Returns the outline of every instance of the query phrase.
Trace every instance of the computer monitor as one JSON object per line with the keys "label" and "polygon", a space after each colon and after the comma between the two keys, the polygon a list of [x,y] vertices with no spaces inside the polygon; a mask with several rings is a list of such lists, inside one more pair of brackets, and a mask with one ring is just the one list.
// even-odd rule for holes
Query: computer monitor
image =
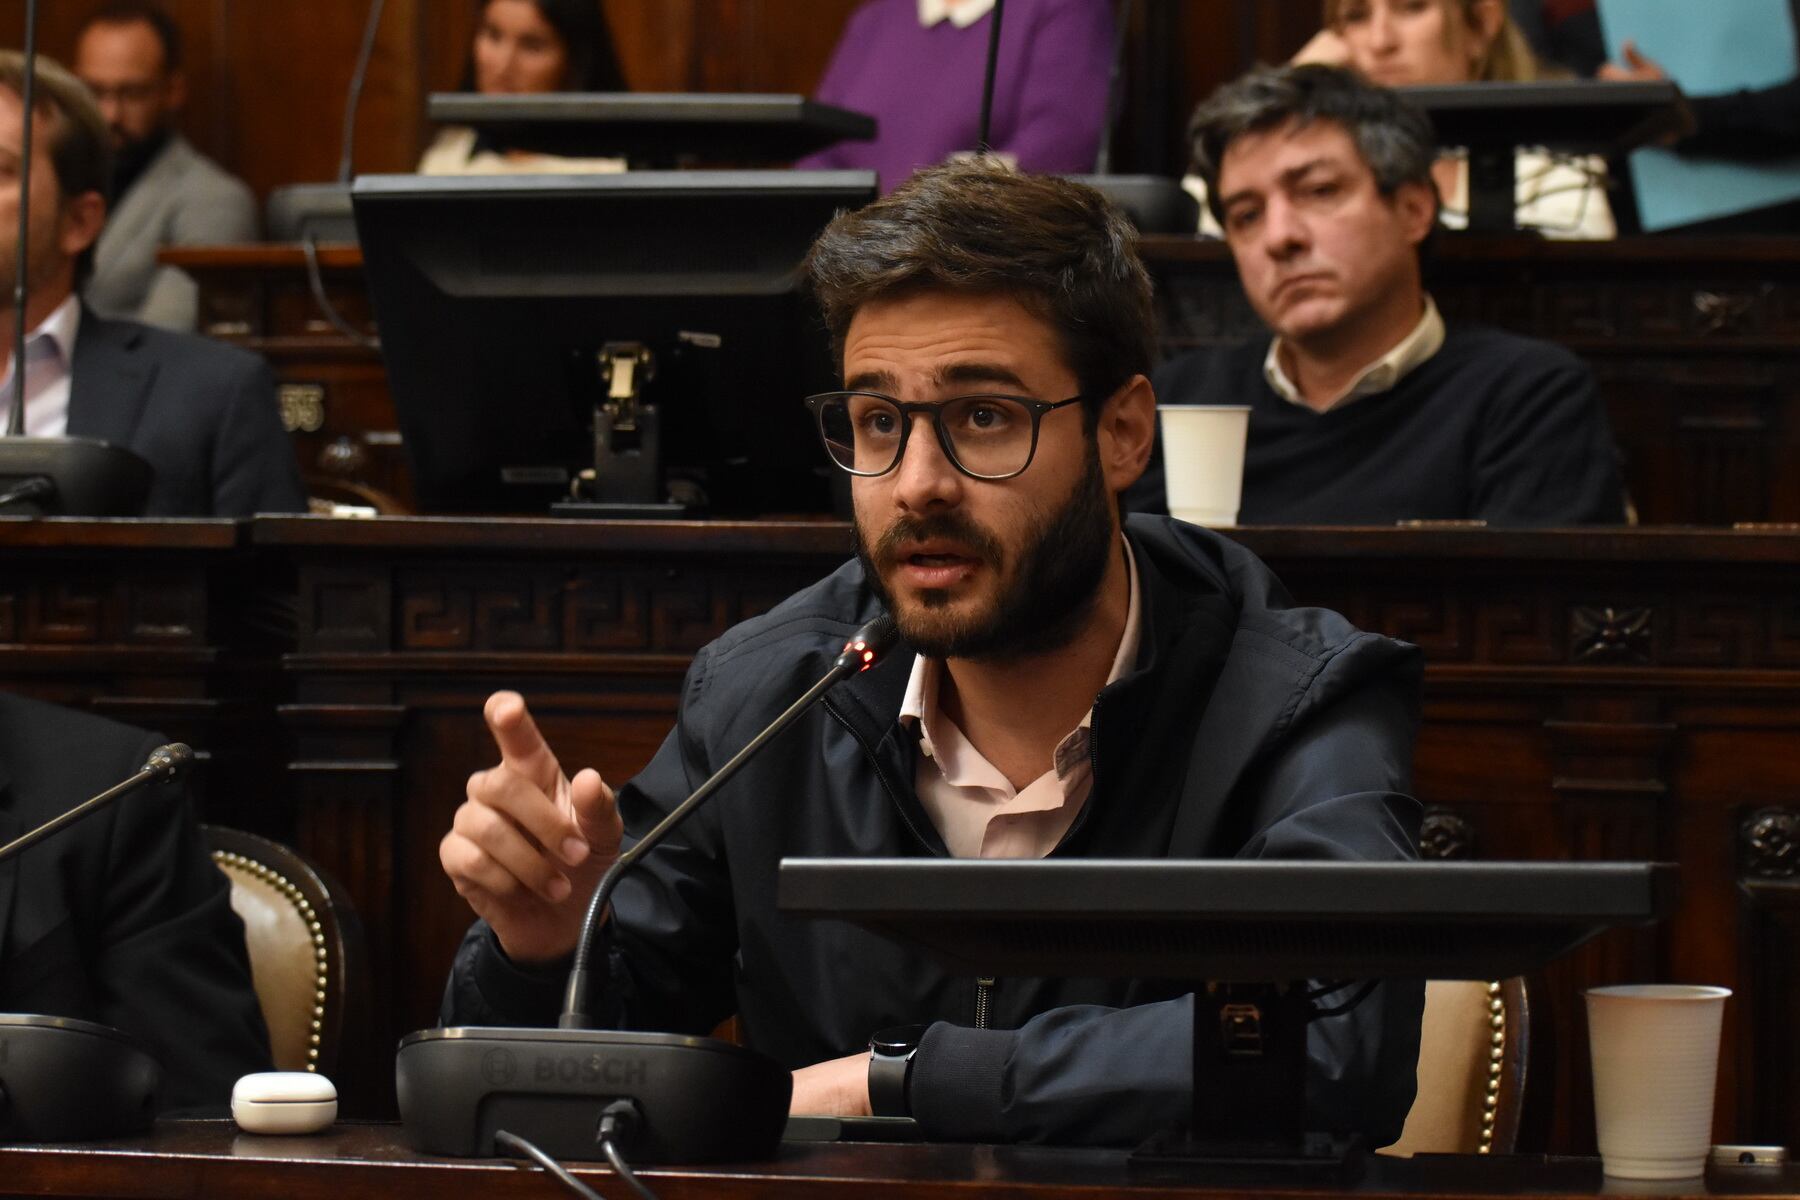
{"label": "computer monitor", "polygon": [[847,920],[930,953],[949,968],[1026,975],[1180,978],[1215,981],[1278,982],[1307,977],[1493,979],[1531,972],[1611,926],[1652,922],[1673,909],[1675,868],[1637,863],[1389,863],[1240,860],[1063,860],[783,859],[778,878],[778,907],[787,914]]}
{"label": "computer monitor", "polygon": [[1306,1025],[1321,1015],[1316,1000],[1352,1007],[1378,979],[1496,979],[1533,971],[1610,926],[1649,923],[1673,911],[1675,867],[1661,863],[1393,863],[1208,860],[1062,860],[784,859],[779,867],[777,905],[786,916],[843,919],[925,951],[949,969],[973,975],[1136,978],[1193,981],[1193,1049],[1195,1086],[1191,1122],[1140,1146],[1136,1160],[1154,1171],[1201,1160],[1213,1172],[1272,1159],[1298,1173],[1346,1175],[1356,1169],[1358,1146],[1305,1126]]}
{"label": "computer monitor", "polygon": [[720,171],[500,177],[368,176],[355,182],[353,201],[389,380],[420,503],[429,512],[533,512],[567,494],[572,476],[599,460],[595,495],[619,514],[660,512],[671,496],[694,511],[723,512],[826,511],[830,506],[830,470],[801,398],[832,386],[835,375],[822,323],[799,283],[804,252],[833,215],[875,198],[873,172]]}
{"label": "computer monitor", "polygon": [[1561,153],[1616,155],[1649,142],[1677,127],[1680,91],[1669,81],[1623,82],[1500,82],[1404,87],[1398,91],[1429,113],[1440,145],[1465,148],[1469,153],[1469,231],[1476,232],[1508,231],[1515,227],[1516,189],[1515,157],[1518,147],[1540,147]]}
{"label": "computer monitor", "polygon": [[645,166],[668,167],[687,159],[738,165],[788,162],[843,140],[869,140],[876,135],[877,121],[864,114],[789,94],[649,93],[433,94],[428,98],[428,115],[433,122],[474,127],[499,146],[570,157],[620,157]]}

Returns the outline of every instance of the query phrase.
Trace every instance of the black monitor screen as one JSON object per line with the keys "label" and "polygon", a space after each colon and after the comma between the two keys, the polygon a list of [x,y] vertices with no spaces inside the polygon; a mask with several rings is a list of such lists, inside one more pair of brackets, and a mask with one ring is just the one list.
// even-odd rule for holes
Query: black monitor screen
{"label": "black monitor screen", "polygon": [[861,206],[877,194],[872,172],[640,172],[603,176],[365,177],[354,185],[356,215],[391,387],[421,506],[429,511],[530,512],[565,494],[570,473],[593,463],[593,410],[604,393],[598,358],[607,345],[642,343],[655,359],[643,396],[658,407],[670,490],[715,512],[817,511],[829,507],[829,469],[801,400],[806,394],[835,385],[823,324],[799,287],[799,267],[809,244],[837,211]]}
{"label": "black monitor screen", "polygon": [[783,859],[780,868],[777,905],[786,914],[844,919],[927,951],[951,967],[979,973],[1176,978],[1273,982],[1301,978],[1502,978],[1536,969],[1608,927],[1653,922],[1674,910],[1676,869],[1663,863],[1392,863],[1244,860],[1061,860]]}

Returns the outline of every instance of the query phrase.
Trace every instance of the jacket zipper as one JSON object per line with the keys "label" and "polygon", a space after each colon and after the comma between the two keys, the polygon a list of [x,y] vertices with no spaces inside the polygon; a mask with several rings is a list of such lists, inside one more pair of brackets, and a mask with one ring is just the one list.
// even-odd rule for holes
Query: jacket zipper
{"label": "jacket zipper", "polygon": [[895,810],[922,848],[929,849],[930,844],[899,800],[898,796],[873,748],[852,723],[836,709],[829,698],[823,701],[824,709],[850,733],[869,759],[882,786]]}
{"label": "jacket zipper", "polygon": [[974,1029],[987,1029],[990,1018],[991,996],[997,982],[996,978],[991,976],[976,978]]}

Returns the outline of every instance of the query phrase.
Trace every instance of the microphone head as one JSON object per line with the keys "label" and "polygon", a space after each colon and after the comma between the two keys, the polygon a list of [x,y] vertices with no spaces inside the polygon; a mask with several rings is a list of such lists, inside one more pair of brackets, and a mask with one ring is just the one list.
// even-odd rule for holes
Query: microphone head
{"label": "microphone head", "polygon": [[194,758],[193,752],[188,745],[181,743],[171,743],[159,747],[150,753],[143,769],[159,776],[165,781],[177,778],[190,766]]}
{"label": "microphone head", "polygon": [[882,659],[901,640],[897,624],[889,613],[883,612],[859,629],[847,641],[843,651],[837,659],[837,666],[854,665],[858,671],[869,669]]}

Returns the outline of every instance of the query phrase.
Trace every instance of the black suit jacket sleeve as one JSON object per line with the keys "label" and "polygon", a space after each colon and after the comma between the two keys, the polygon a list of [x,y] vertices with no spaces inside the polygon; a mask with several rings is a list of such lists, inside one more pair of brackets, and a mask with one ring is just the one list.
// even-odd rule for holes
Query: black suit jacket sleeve
{"label": "black suit jacket sleeve", "polygon": [[306,512],[308,504],[293,450],[280,421],[276,402],[277,384],[272,371],[262,359],[246,358],[230,389],[212,449],[212,513],[216,516],[245,516],[260,512]]}
{"label": "black suit jacket sleeve", "polygon": [[[93,932],[90,978],[102,1022],[129,1031],[150,1046],[164,1067],[161,1109],[218,1108],[228,1103],[233,1084],[242,1074],[271,1069],[268,1037],[252,983],[242,923],[230,906],[229,883],[213,862],[184,788],[167,788],[120,803],[106,849],[106,884],[99,925]],[[140,764],[159,741],[150,736],[136,756]]]}
{"label": "black suit jacket sleeve", "polygon": [[[115,1026],[140,1041],[165,1068],[158,1110],[224,1109],[239,1075],[271,1068],[268,1039],[252,981],[242,923],[230,907],[228,882],[212,861],[184,786],[148,788],[113,802],[0,866],[0,1010],[75,1017]],[[160,738],[88,715],[0,694],[0,831],[16,836],[137,772]]]}
{"label": "black suit jacket sleeve", "polygon": [[1786,156],[1800,151],[1800,76],[1767,88],[1690,98],[1689,103],[1695,119],[1696,131],[1678,146],[1683,153],[1757,160]]}

